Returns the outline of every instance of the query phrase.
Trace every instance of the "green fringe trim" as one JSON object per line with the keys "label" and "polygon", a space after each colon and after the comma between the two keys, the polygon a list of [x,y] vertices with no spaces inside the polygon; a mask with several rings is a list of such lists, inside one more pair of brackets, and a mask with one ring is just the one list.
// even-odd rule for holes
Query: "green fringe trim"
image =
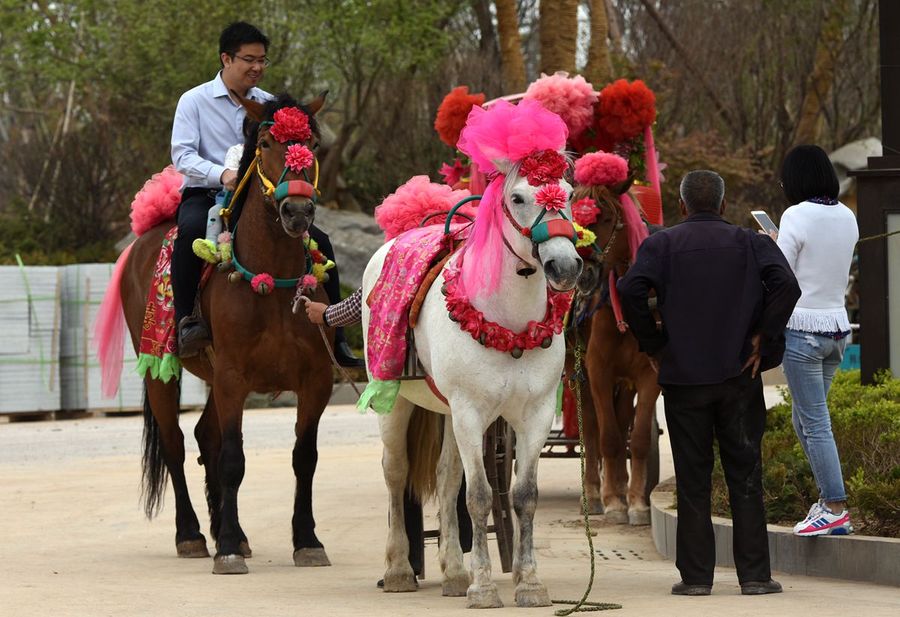
{"label": "green fringe trim", "polygon": [[180,378],[181,364],[179,358],[175,355],[167,353],[161,358],[150,354],[141,353],[138,358],[138,362],[135,371],[141,378],[145,377],[148,370],[152,378],[167,383],[174,377],[176,380]]}
{"label": "green fringe trim", "polygon": [[558,386],[556,397],[556,417],[559,418],[562,413],[563,400],[564,392],[564,380],[561,380]]}
{"label": "green fringe trim", "polygon": [[368,384],[357,402],[357,407],[360,412],[364,413],[370,408],[378,414],[388,414],[392,409],[399,393],[400,385],[400,380],[371,380]]}

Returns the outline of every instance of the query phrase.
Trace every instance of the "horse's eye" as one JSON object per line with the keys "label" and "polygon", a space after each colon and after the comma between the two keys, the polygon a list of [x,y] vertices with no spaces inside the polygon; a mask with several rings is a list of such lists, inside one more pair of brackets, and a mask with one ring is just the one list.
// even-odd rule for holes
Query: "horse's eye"
{"label": "horse's eye", "polygon": [[266,149],[270,148],[270,144],[266,140],[262,140],[260,143],[260,147],[264,149]]}
{"label": "horse's eye", "polygon": [[523,204],[525,202],[524,198],[521,195],[517,194],[513,194],[511,198],[513,203],[519,205]]}

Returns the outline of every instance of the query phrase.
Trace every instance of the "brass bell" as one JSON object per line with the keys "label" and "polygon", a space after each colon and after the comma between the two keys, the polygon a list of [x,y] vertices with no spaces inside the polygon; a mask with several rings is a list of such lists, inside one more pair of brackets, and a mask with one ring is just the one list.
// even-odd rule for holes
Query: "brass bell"
{"label": "brass bell", "polygon": [[541,348],[546,349],[550,347],[552,343],[552,338],[550,337],[546,337],[541,343]]}
{"label": "brass bell", "polygon": [[520,348],[516,347],[512,349],[511,354],[514,359],[518,359],[522,357],[524,350]]}
{"label": "brass bell", "polygon": [[260,283],[257,287],[257,293],[260,295],[265,296],[270,294],[272,290],[266,283]]}
{"label": "brass bell", "polygon": [[442,295],[447,296],[448,294],[448,290],[446,284],[446,283],[442,285],[440,289]]}
{"label": "brass bell", "polygon": [[221,272],[227,272],[233,268],[233,264],[231,260],[227,261],[224,261],[217,264],[217,269]]}
{"label": "brass bell", "polygon": [[486,333],[483,333],[480,335],[478,340],[481,345],[485,345],[486,341]]}
{"label": "brass bell", "polygon": [[234,271],[228,275],[228,281],[231,283],[236,283],[243,279],[243,277],[240,272]]}

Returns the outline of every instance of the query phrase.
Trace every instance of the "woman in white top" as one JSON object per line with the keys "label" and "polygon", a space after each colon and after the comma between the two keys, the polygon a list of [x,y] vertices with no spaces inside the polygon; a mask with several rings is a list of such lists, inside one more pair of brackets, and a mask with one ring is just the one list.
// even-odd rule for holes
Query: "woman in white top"
{"label": "woman in white top", "polygon": [[845,294],[854,248],[859,236],[855,214],[837,200],[840,186],[827,155],[819,146],[806,145],[796,147],[787,154],[782,167],[782,186],[787,197],[793,205],[783,213],[777,240],[801,287],[802,294],[787,325],[783,365],[792,397],[794,428],[809,461],[820,492],[820,499],[810,509],[806,518],[794,527],[794,533],[801,536],[844,535],[852,532],[840,462],[832,431],[826,399],[834,373],[841,362],[850,332],[850,325],[845,306]]}

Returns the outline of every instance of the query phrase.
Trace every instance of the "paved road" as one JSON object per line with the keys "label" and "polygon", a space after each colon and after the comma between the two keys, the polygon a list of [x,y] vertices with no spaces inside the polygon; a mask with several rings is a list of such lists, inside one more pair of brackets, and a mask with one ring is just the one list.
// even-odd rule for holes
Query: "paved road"
{"label": "paved road", "polygon": [[[346,406],[335,406],[323,417],[315,492],[316,527],[334,565],[330,568],[298,569],[291,564],[290,525],[293,479],[290,463],[293,419],[291,410],[249,411],[244,424],[247,470],[241,493],[241,517],[254,550],[249,576],[220,578],[210,574],[212,560],[182,560],[175,558],[171,498],[157,520],[144,520],[139,503],[139,452],[141,421],[139,417],[91,418],[73,421],[0,424],[0,522],[5,532],[2,552],[6,565],[0,578],[0,616],[202,616],[391,615],[462,615],[465,599],[440,597],[436,544],[426,547],[427,577],[415,594],[383,594],[373,584],[382,575],[387,495],[381,477],[377,421]],[[787,592],[778,596],[750,598],[740,596],[734,570],[719,569],[712,598],[674,598],[667,591],[677,575],[673,565],[656,554],[647,528],[605,525],[601,517],[593,517],[598,576],[591,598],[623,604],[617,615],[667,615],[690,612],[695,617],[833,614],[848,612],[867,616],[898,615],[900,592],[894,588],[796,576],[779,576]],[[542,460],[539,479],[541,493],[535,530],[539,570],[553,598],[580,598],[589,572],[589,555],[578,515],[578,461]],[[193,500],[203,522],[202,467],[191,464],[187,469]],[[500,574],[495,554],[495,569],[502,600],[512,606],[513,586],[509,575]],[[181,424],[189,434],[198,416],[188,412]],[[663,474],[672,465],[663,439]],[[551,608],[528,610],[529,615],[552,615]],[[189,461],[196,457],[196,445],[188,439]],[[428,507],[426,525],[434,525],[433,506]],[[498,614],[523,614],[511,606]]]}

